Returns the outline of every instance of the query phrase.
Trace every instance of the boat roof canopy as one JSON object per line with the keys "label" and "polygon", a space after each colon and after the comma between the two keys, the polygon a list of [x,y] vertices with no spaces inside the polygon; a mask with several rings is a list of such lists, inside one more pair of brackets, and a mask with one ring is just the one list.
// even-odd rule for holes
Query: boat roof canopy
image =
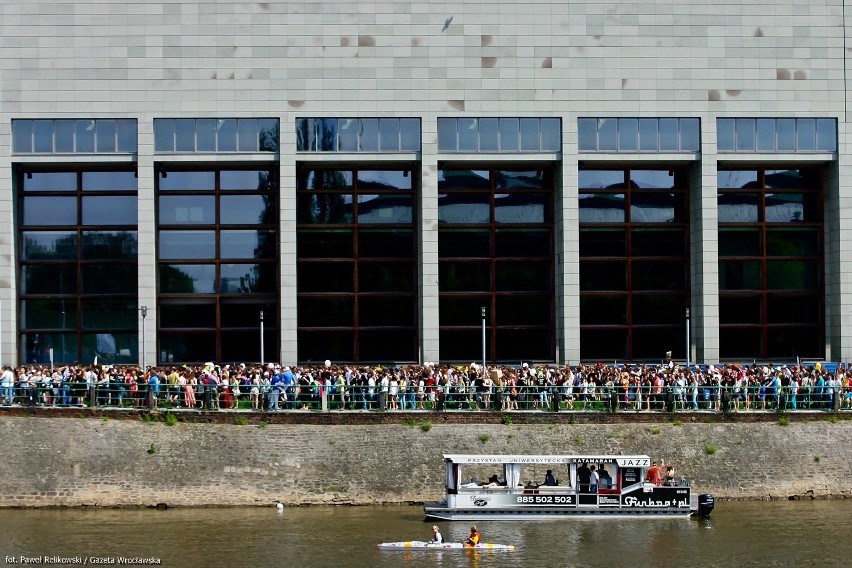
{"label": "boat roof canopy", "polygon": [[459,464],[540,464],[603,463],[612,463],[624,467],[646,467],[651,465],[651,458],[646,455],[479,455],[457,454],[443,454],[444,459],[448,462]]}

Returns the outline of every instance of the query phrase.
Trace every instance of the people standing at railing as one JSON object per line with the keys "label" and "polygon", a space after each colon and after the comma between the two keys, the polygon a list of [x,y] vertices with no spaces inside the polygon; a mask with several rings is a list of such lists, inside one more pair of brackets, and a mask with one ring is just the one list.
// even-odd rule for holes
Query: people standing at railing
{"label": "people standing at railing", "polygon": [[15,378],[11,366],[7,365],[3,367],[3,371],[0,375],[0,398],[4,405],[11,406],[14,402],[14,386]]}

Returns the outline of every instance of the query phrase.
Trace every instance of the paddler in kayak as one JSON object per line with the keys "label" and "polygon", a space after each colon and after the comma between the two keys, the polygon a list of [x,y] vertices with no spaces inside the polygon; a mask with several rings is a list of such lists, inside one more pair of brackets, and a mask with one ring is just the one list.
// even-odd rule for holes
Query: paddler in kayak
{"label": "paddler in kayak", "polygon": [[429,544],[439,544],[443,543],[443,538],[438,526],[436,525],[432,527],[433,534]]}
{"label": "paddler in kayak", "polygon": [[478,545],[481,539],[481,536],[477,529],[476,525],[471,525],[470,533],[467,539],[464,543],[464,547],[474,547]]}

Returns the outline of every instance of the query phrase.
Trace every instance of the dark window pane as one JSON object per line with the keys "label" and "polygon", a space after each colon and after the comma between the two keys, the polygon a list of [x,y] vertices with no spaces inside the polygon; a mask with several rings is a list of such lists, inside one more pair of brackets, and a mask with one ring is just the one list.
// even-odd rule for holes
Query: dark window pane
{"label": "dark window pane", "polygon": [[617,151],[617,119],[598,119],[598,151]]}
{"label": "dark window pane", "polygon": [[242,118],[238,120],[238,150],[242,152],[254,152],[258,151],[258,123],[257,119]]}
{"label": "dark window pane", "polygon": [[547,190],[552,189],[553,185],[549,170],[530,170],[514,171],[508,170],[495,172],[495,189],[505,191],[512,191],[524,189]]}
{"label": "dark window pane", "polygon": [[236,224],[255,225],[261,224],[268,225],[277,223],[277,203],[274,197],[266,195],[222,195],[220,199],[220,223],[224,225]]}
{"label": "dark window pane", "polygon": [[717,121],[717,149],[720,151],[732,151],[735,149],[734,134],[734,119],[726,118],[719,118]]}
{"label": "dark window pane", "polygon": [[736,121],[736,151],[755,151],[755,120],[747,118],[738,118]]}
{"label": "dark window pane", "polygon": [[[260,299],[226,298],[221,298],[220,307],[221,328],[246,328],[259,329],[260,311],[264,311],[264,324],[267,329],[277,327],[277,305],[272,301]],[[259,341],[259,334],[255,333],[255,341]]]}
{"label": "dark window pane", "polygon": [[224,170],[220,172],[220,188],[223,190],[258,190],[262,191],[278,189],[275,180],[275,176],[268,170]]}
{"label": "dark window pane", "polygon": [[216,127],[217,123],[216,119],[198,119],[195,124],[196,134],[196,151],[211,153],[216,151]]}
{"label": "dark window pane", "polygon": [[553,332],[549,329],[526,329],[520,330],[498,329],[496,340],[496,355],[499,360],[515,362],[522,360],[530,360],[549,361],[554,359],[553,344]]}
{"label": "dark window pane", "polygon": [[53,153],[53,120],[35,120],[33,123],[33,128],[34,150],[37,153]]}
{"label": "dark window pane", "polygon": [[[682,171],[666,170],[631,170],[629,173],[631,184],[631,188],[636,189],[683,189],[687,186],[687,182],[683,178]],[[676,173],[680,175],[675,177]]]}
{"label": "dark window pane", "polygon": [[358,148],[358,137],[359,123],[358,119],[346,118],[342,118],[338,120],[338,151],[345,152],[356,152]]}
{"label": "dark window pane", "polygon": [[479,152],[493,152],[498,151],[498,119],[494,118],[483,118],[479,120]]}
{"label": "dark window pane", "polygon": [[416,287],[416,276],[414,264],[409,262],[404,263],[383,261],[384,262],[360,262],[358,268],[359,292],[413,292]]}
{"label": "dark window pane", "polygon": [[816,256],[820,254],[819,240],[820,229],[812,227],[781,229],[767,228],[766,232],[767,244],[766,256]]}
{"label": "dark window pane", "polygon": [[354,292],[354,264],[350,262],[304,262],[297,265],[297,285],[299,293],[322,292]]}
{"label": "dark window pane", "polygon": [[765,170],[765,185],[767,189],[816,189],[820,187],[821,171],[812,169],[786,169],[782,170]]}
{"label": "dark window pane", "polygon": [[472,118],[459,118],[457,122],[458,150],[464,152],[477,152],[479,148],[479,134],[478,129],[479,123],[478,119]]}
{"label": "dark window pane", "polygon": [[541,296],[533,295],[513,295],[509,296],[496,296],[497,309],[496,314],[496,322],[498,326],[515,325],[523,325],[550,326],[553,322],[553,314],[552,297],[548,295]]}
{"label": "dark window pane", "polygon": [[754,260],[748,261],[719,261],[719,286],[720,290],[758,290],[762,289],[761,266],[760,261]]}
{"label": "dark window pane", "polygon": [[400,151],[417,152],[421,151],[421,139],[420,120],[411,118],[405,119],[400,119]]}
{"label": "dark window pane", "polygon": [[763,339],[762,328],[730,328],[722,327],[720,330],[720,356],[723,358],[745,358],[754,357],[754,353],[763,353]]}
{"label": "dark window pane", "polygon": [[825,345],[822,339],[822,330],[818,327],[795,327],[782,326],[769,328],[767,334],[767,357],[776,358],[784,357],[790,360],[796,357],[823,358],[825,351]]}
{"label": "dark window pane", "polygon": [[299,178],[299,190],[335,190],[350,191],[354,189],[354,177],[352,171],[344,170],[317,170],[304,172]]}
{"label": "dark window pane", "polygon": [[588,257],[622,257],[626,256],[626,233],[624,229],[613,229],[581,228],[579,235],[579,249],[581,258]]}
{"label": "dark window pane", "polygon": [[33,120],[22,120],[14,119],[12,123],[13,153],[31,153],[33,150],[33,142],[32,138],[33,130]]}
{"label": "dark window pane", "polygon": [[652,294],[633,294],[632,299],[632,324],[678,324],[685,321],[686,296],[669,294],[662,295]]}
{"label": "dark window pane", "polygon": [[519,150],[519,119],[515,118],[499,118],[500,151],[510,151],[514,152]]}
{"label": "dark window pane", "polygon": [[81,268],[82,294],[86,295],[109,294],[137,294],[138,286],[137,273],[138,269],[136,264],[82,264]]}
{"label": "dark window pane", "polygon": [[272,230],[242,230],[226,231],[222,230],[219,235],[220,241],[220,258],[227,259],[275,259],[277,255],[277,233]]}
{"label": "dark window pane", "polygon": [[62,295],[78,293],[77,280],[77,269],[75,264],[36,264],[34,265],[22,265],[21,270],[21,293],[33,295]]}
{"label": "dark window pane", "polygon": [[[439,334],[440,348],[440,359],[445,362],[469,362],[474,359],[478,360],[482,355],[482,335],[481,328],[475,327],[467,330],[441,330]],[[492,331],[489,327],[486,332],[486,358],[490,359],[492,356],[490,347]]]}
{"label": "dark window pane", "polygon": [[619,148],[620,151],[637,151],[639,143],[638,123],[638,119],[632,118],[620,118],[618,121],[618,126]]}
{"label": "dark window pane", "polygon": [[278,288],[277,268],[275,264],[220,264],[219,294],[247,294],[274,293]]}
{"label": "dark window pane", "polygon": [[762,254],[761,237],[761,233],[760,229],[754,228],[719,228],[719,257],[740,256],[759,256]]}
{"label": "dark window pane", "polygon": [[600,194],[579,194],[579,223],[621,223],[625,222],[625,198],[624,194],[613,194],[604,193]]}
{"label": "dark window pane", "polygon": [[580,289],[583,291],[626,291],[627,287],[626,262],[582,262],[580,266]]}
{"label": "dark window pane", "polygon": [[625,177],[626,173],[622,170],[584,170],[580,169],[578,173],[579,179],[579,189],[622,189],[626,188]]}
{"label": "dark window pane", "polygon": [[837,150],[837,124],[835,119],[817,119],[817,144],[816,149],[822,151],[828,151],[832,152]]}
{"label": "dark window pane", "polygon": [[317,230],[297,229],[297,255],[298,259],[315,258],[354,258],[354,232],[350,229]]}
{"label": "dark window pane", "polygon": [[438,152],[453,152],[457,150],[457,132],[456,134],[457,119],[453,118],[438,118],[437,128],[438,130]]}
{"label": "dark window pane", "polygon": [[412,362],[417,360],[417,350],[416,333],[412,330],[362,330],[359,335],[359,361],[368,361],[385,362],[389,361]]}
{"label": "dark window pane", "polygon": [[439,265],[439,285],[441,292],[468,291],[491,291],[491,262],[457,262],[441,261]]}
{"label": "dark window pane", "polygon": [[65,231],[45,231],[43,232],[22,232],[22,260],[72,260],[77,258],[77,232]]}
{"label": "dark window pane", "polygon": [[662,327],[634,328],[632,335],[633,344],[632,349],[633,358],[640,360],[652,359],[657,360],[664,358],[667,351],[672,351],[673,358],[680,359],[684,358],[685,350],[685,332],[682,326],[676,327]]}
{"label": "dark window pane", "polygon": [[593,118],[578,118],[578,149],[581,153],[585,151],[589,152],[597,150],[597,120]]}
{"label": "dark window pane", "polygon": [[187,265],[159,265],[159,291],[164,294],[212,294],[216,292],[215,281],[215,265]]}
{"label": "dark window pane", "polygon": [[673,118],[661,118],[659,121],[659,148],[661,152],[675,151],[679,151],[679,119]]}
{"label": "dark window pane", "polygon": [[358,298],[359,308],[359,326],[399,326],[412,327],[416,326],[416,318],[417,300],[415,296],[404,297],[392,296],[362,296]]}
{"label": "dark window pane", "polygon": [[95,122],[92,120],[75,120],[75,151],[78,153],[90,153],[94,152],[94,142]]}
{"label": "dark window pane", "polygon": [[383,118],[379,120],[379,145],[380,151],[391,152],[399,152],[399,121],[395,118]]}
{"label": "dark window pane", "polygon": [[687,221],[683,194],[660,193],[654,192],[652,193],[633,193],[631,197],[631,204],[630,215],[632,223],[678,223]]}
{"label": "dark window pane", "polygon": [[110,333],[82,334],[82,361],[91,361],[97,356],[100,360],[126,364],[138,362],[137,352],[138,348],[138,338],[136,333]]}
{"label": "dark window pane", "polygon": [[795,151],[796,147],[796,119],[776,119],[776,129],[777,151]]}
{"label": "dark window pane", "polygon": [[463,189],[476,189],[491,190],[490,172],[486,170],[444,170],[439,170],[438,186],[440,190]]}
{"label": "dark window pane", "polygon": [[659,229],[633,229],[631,235],[631,241],[632,255],[636,257],[649,256],[666,256],[681,257],[686,255],[686,237],[684,229],[675,229],[661,228]]}
{"label": "dark window pane", "polygon": [[416,246],[414,230],[401,229],[359,229],[358,238],[358,254],[360,258],[414,258]]}
{"label": "dark window pane", "polygon": [[366,152],[376,152],[379,148],[379,130],[378,119],[373,118],[371,119],[359,119],[360,129],[358,139],[358,145],[359,151]]}
{"label": "dark window pane", "polygon": [[759,215],[760,198],[758,194],[748,193],[725,193],[718,195],[718,221],[720,224],[725,223],[753,223],[759,220],[758,213]]}
{"label": "dark window pane", "polygon": [[655,261],[633,261],[632,266],[632,285],[634,290],[686,290],[686,272],[687,268],[685,261],[679,262]]}
{"label": "dark window pane", "polygon": [[314,126],[313,119],[305,118],[295,118],[295,127],[297,139],[297,151],[312,151],[316,149],[313,144],[314,140]]}
{"label": "dark window pane", "polygon": [[160,195],[159,200],[159,225],[207,225],[215,223],[215,196],[211,195],[198,196],[194,195],[174,195],[166,196]]}
{"label": "dark window pane", "polygon": [[518,223],[543,223],[552,221],[551,208],[552,194],[513,193],[509,194],[494,194],[494,217],[495,223],[513,224]]}
{"label": "dark window pane", "polygon": [[548,291],[552,289],[552,270],[549,262],[536,262],[532,261],[518,262],[511,262],[503,261],[495,264],[496,291]]}
{"label": "dark window pane", "polygon": [[561,120],[558,118],[545,118],[540,120],[541,136],[541,150],[549,152],[561,152]]}
{"label": "dark window pane", "polygon": [[643,118],[638,120],[639,138],[639,150],[642,151],[654,152],[658,151],[658,120],[653,118]]}
{"label": "dark window pane", "polygon": [[754,189],[758,187],[757,178],[757,171],[751,170],[725,170],[717,172],[717,185],[719,189]]}
{"label": "dark window pane", "polygon": [[73,334],[61,334],[32,333],[21,335],[21,359],[31,364],[50,364],[49,350],[54,349],[54,363],[75,362],[79,361],[77,349],[77,337]]}
{"label": "dark window pane", "polygon": [[175,152],[195,152],[195,119],[175,119]]}
{"label": "dark window pane", "polygon": [[137,196],[88,196],[82,198],[82,225],[137,225]]}
{"label": "dark window pane", "polygon": [[216,320],[216,307],[214,303],[195,303],[183,302],[179,304],[174,304],[161,302],[158,315],[160,328],[211,328],[215,326]]}
{"label": "dark window pane", "polygon": [[815,193],[766,193],[765,198],[766,207],[765,214],[765,223],[786,223],[819,222],[821,218],[819,207],[819,196]]}
{"label": "dark window pane", "polygon": [[211,230],[203,231],[178,231],[162,230],[158,232],[159,259],[164,260],[184,259],[203,260],[215,258],[215,231]]}
{"label": "dark window pane", "polygon": [[757,139],[756,137],[757,151],[774,152],[776,148],[775,141],[775,119],[757,119],[756,123]]}
{"label": "dark window pane", "polygon": [[135,172],[129,171],[87,171],[82,173],[82,187],[83,191],[137,191],[137,178]]}
{"label": "dark window pane", "polygon": [[112,153],[116,152],[116,120],[100,119],[96,121],[96,134],[97,152],[106,153]]}
{"label": "dark window pane", "polygon": [[28,196],[23,199],[23,226],[40,226],[77,225],[77,201],[75,197],[60,197],[56,196],[46,197],[38,197]]}
{"label": "dark window pane", "polygon": [[490,231],[486,230],[470,229],[455,229],[441,228],[439,231],[439,257],[443,258],[450,257],[490,257],[491,253],[490,242]]}
{"label": "dark window pane", "polygon": [[337,120],[333,118],[328,118],[326,119],[315,119],[318,127],[318,150],[323,151],[336,151],[337,124]]}
{"label": "dark window pane", "polygon": [[278,119],[260,119],[258,123],[259,131],[259,151],[264,152],[275,152],[279,149],[280,143],[279,144],[280,132],[279,123]]}
{"label": "dark window pane", "polygon": [[811,118],[801,118],[797,120],[797,151],[816,151],[816,120]]}
{"label": "dark window pane", "polygon": [[216,128],[217,132],[216,136],[217,140],[217,151],[222,152],[232,152],[237,150],[237,129],[238,127],[236,119],[218,119]]}
{"label": "dark window pane", "polygon": [[77,176],[76,172],[28,172],[22,179],[24,191],[30,192],[47,191],[53,192],[62,191],[76,191],[77,187]]}
{"label": "dark window pane", "polygon": [[[54,123],[54,151],[57,153],[73,153],[75,149],[74,146],[74,130],[75,128],[73,120],[56,120]],[[128,122],[133,122],[133,129],[132,150],[126,150],[122,145],[122,139],[119,140],[119,151],[125,152],[136,152],[136,120],[131,121],[119,121],[119,123]]]}
{"label": "dark window pane", "polygon": [[381,194],[377,195],[362,194],[358,195],[358,224],[411,224],[413,220],[413,199],[411,195],[403,195]]}
{"label": "dark window pane", "polygon": [[297,335],[298,339],[298,360],[306,362],[319,362],[329,359],[333,361],[354,361],[354,334],[350,331],[317,331],[299,330]]}
{"label": "dark window pane", "polygon": [[77,306],[76,299],[66,300],[39,300],[31,299],[21,301],[21,329],[76,329],[77,321]]}
{"label": "dark window pane", "polygon": [[700,120],[696,118],[685,118],[680,120],[680,151],[687,151],[696,152],[700,150]]}
{"label": "dark window pane", "polygon": [[441,326],[474,326],[481,325],[481,308],[486,307],[486,313],[490,313],[491,307],[491,297],[487,296],[451,296],[441,295],[439,299],[439,317]]}
{"label": "dark window pane", "polygon": [[580,356],[582,360],[594,361],[601,360],[625,360],[627,357],[627,329],[581,329],[580,338]]}
{"label": "dark window pane", "polygon": [[491,195],[484,193],[453,193],[449,194],[438,194],[438,223],[465,224],[474,224],[490,223],[491,217],[490,211]]}
{"label": "dark window pane", "polygon": [[[222,330],[220,337],[221,361],[237,362],[261,360],[259,332],[255,330]],[[271,346],[274,350],[278,343],[278,334],[276,329],[266,328],[264,332],[264,340],[267,352]]]}
{"label": "dark window pane", "polygon": [[82,329],[86,330],[105,329],[130,329],[135,330],[137,326],[137,306],[135,300],[112,300],[88,299],[82,301]]}
{"label": "dark window pane", "polygon": [[84,231],[81,235],[81,258],[88,260],[128,260],[132,261],[137,259],[138,244],[137,233],[133,231]]}
{"label": "dark window pane", "polygon": [[155,152],[174,152],[174,138],[175,134],[174,119],[154,119],[154,134]]}
{"label": "dark window pane", "polygon": [[596,295],[592,296],[583,294],[580,298],[580,321],[581,325],[623,325],[627,324],[627,295]]}
{"label": "dark window pane", "polygon": [[216,347],[215,334],[211,332],[183,332],[178,333],[160,332],[159,337],[159,357],[166,362],[176,361],[193,362],[200,362],[216,360]]}
{"label": "dark window pane", "polygon": [[813,295],[801,296],[782,295],[770,294],[767,298],[767,324],[819,324],[822,320],[822,308],[818,297]]}
{"label": "dark window pane", "polygon": [[523,151],[536,152],[540,150],[539,131],[540,123],[539,119],[531,118],[522,118],[520,121],[520,150]]}
{"label": "dark window pane", "polygon": [[720,324],[759,324],[763,323],[761,297],[756,295],[748,296],[742,296],[720,295],[719,300],[720,320]]}
{"label": "dark window pane", "polygon": [[771,260],[766,263],[767,282],[766,286],[768,290],[817,290],[821,280],[819,261],[793,260]]}
{"label": "dark window pane", "polygon": [[353,224],[353,196],[345,194],[302,194],[297,196],[297,222],[305,224]]}
{"label": "dark window pane", "polygon": [[177,190],[213,190],[215,187],[215,173],[211,171],[164,171],[160,172],[158,180],[160,191]]}
{"label": "dark window pane", "polygon": [[550,230],[521,229],[509,229],[501,228],[496,231],[495,257],[525,257],[529,258],[542,257],[550,258],[552,254],[552,235]]}

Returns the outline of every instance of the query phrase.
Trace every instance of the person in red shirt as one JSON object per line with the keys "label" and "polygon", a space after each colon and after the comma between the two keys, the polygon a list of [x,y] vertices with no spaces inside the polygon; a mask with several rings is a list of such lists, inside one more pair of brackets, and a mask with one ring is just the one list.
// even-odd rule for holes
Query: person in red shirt
{"label": "person in red shirt", "polygon": [[464,543],[465,547],[474,547],[478,545],[480,541],[481,537],[480,533],[478,532],[477,527],[474,525],[471,527],[469,536]]}
{"label": "person in red shirt", "polygon": [[665,468],[664,460],[661,465],[658,465],[656,461],[654,461],[652,466],[647,471],[646,477],[648,482],[653,483],[656,485],[662,485],[662,472]]}

